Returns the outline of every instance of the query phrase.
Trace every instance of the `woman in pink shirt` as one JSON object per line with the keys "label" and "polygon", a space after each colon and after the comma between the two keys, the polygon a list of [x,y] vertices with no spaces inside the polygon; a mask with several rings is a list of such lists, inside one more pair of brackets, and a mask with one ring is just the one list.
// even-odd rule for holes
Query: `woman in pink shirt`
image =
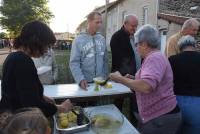
{"label": "woman in pink shirt", "polygon": [[172,70],[167,58],[159,51],[160,45],[160,37],[159,33],[155,28],[150,25],[143,25],[135,34],[135,43],[138,52],[143,59],[144,59],[141,67],[136,74],[135,80],[131,79],[129,73],[124,77],[118,72],[112,73],[110,76],[112,80],[121,83],[125,85],[134,91],[135,91],[136,95],[137,102],[138,108],[138,113],[135,113],[139,123],[138,126],[139,131],[143,134],[177,134],[178,130],[181,123],[181,114],[179,109],[177,105],[176,97],[173,91],[173,75]]}

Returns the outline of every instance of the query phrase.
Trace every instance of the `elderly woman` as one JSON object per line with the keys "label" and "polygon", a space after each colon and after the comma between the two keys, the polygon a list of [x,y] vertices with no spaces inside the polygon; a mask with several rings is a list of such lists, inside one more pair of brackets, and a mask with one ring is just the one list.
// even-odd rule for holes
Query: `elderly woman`
{"label": "elderly woman", "polygon": [[111,79],[117,82],[121,83],[125,85],[131,89],[136,92],[136,97],[138,108],[139,113],[135,113],[139,123],[138,126],[139,131],[143,134],[175,134],[178,130],[181,123],[181,116],[180,111],[177,105],[176,97],[173,91],[173,75],[168,59],[159,51],[160,45],[160,39],[159,32],[154,28],[150,25],[145,25],[138,30],[135,35],[135,41],[137,48],[137,50],[141,57],[144,59],[141,67],[136,74],[135,80],[128,78],[131,76],[127,74],[125,78],[118,72],[113,73],[110,75]]}
{"label": "elderly woman", "polygon": [[182,130],[183,130],[182,134],[199,134],[200,132],[200,115],[199,117],[200,111],[200,77],[200,53],[196,51],[196,43],[195,39],[191,36],[187,35],[189,36],[184,36],[179,40],[178,45],[181,51],[181,53],[177,55],[173,56],[170,57],[169,60],[171,64],[174,76],[174,90],[177,97],[178,104],[182,112],[183,119],[183,123]]}

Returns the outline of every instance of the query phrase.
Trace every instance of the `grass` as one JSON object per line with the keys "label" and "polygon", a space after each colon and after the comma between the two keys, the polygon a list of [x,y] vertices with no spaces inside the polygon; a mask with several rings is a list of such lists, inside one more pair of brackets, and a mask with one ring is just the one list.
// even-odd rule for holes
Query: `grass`
{"label": "grass", "polygon": [[[58,67],[58,79],[56,83],[59,84],[65,84],[74,83],[74,80],[70,71],[69,67],[70,51],[68,50],[56,50],[55,52],[55,56]],[[130,110],[129,105],[130,105],[130,101],[127,99],[126,98],[123,105],[123,109],[122,113],[129,119],[130,119],[129,114]],[[100,101],[99,99],[98,105],[102,105],[109,104],[113,103],[113,99],[111,98],[106,97],[102,97]],[[108,54],[109,60],[109,69],[111,66],[111,53]],[[0,65],[0,78],[1,80],[2,72],[2,65]]]}
{"label": "grass", "polygon": [[[56,56],[55,56],[58,67],[58,77],[57,84],[64,84],[64,83],[66,84],[73,83],[75,82],[73,78],[69,67],[70,51],[68,50],[56,50],[55,53]],[[109,59],[109,69],[111,66],[111,53],[108,53]]]}
{"label": "grass", "polygon": [[74,83],[74,79],[73,78],[69,67],[70,51],[68,50],[63,51],[59,50],[57,51],[55,51],[55,56],[58,67],[58,79],[56,83],[59,84],[65,84]]}

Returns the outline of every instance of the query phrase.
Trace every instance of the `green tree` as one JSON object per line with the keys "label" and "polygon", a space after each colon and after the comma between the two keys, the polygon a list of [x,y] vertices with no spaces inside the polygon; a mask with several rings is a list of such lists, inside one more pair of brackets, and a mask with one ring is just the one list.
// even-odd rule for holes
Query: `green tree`
{"label": "green tree", "polygon": [[7,34],[5,32],[1,32],[0,35],[0,39],[2,39],[7,38]]}
{"label": "green tree", "polygon": [[2,28],[3,29],[7,30],[7,31],[11,37],[16,37],[19,33],[20,32],[23,25],[28,22],[34,20],[39,20],[44,22],[48,24],[53,15],[50,11],[48,5],[47,7],[48,0],[2,0],[1,6],[0,7],[0,11],[2,16],[0,18],[0,24]]}

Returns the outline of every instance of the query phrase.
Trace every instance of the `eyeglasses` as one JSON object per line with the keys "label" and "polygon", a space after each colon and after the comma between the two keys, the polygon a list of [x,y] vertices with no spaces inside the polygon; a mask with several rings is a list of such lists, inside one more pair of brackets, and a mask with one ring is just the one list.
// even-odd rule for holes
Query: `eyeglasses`
{"label": "eyeglasses", "polygon": [[138,47],[140,43],[143,43],[141,42],[136,42],[135,45],[135,47]]}

